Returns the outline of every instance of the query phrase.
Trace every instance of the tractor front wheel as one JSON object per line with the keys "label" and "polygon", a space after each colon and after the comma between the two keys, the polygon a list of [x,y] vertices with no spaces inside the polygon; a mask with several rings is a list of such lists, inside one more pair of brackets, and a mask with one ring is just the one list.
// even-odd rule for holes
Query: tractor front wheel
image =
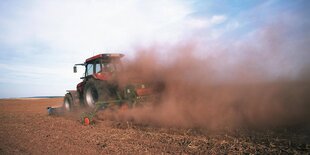
{"label": "tractor front wheel", "polygon": [[67,93],[64,98],[64,101],[63,106],[65,110],[69,112],[72,111],[73,100],[72,96],[68,93]]}

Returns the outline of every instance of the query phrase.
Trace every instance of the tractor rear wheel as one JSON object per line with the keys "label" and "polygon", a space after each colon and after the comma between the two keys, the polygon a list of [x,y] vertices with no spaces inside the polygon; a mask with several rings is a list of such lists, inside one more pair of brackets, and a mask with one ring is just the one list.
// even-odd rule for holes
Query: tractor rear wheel
{"label": "tractor rear wheel", "polygon": [[99,97],[98,92],[98,91],[93,83],[88,83],[85,85],[84,94],[84,102],[87,106],[92,108],[95,107],[95,103],[97,102]]}
{"label": "tractor rear wheel", "polygon": [[93,108],[96,106],[96,102],[101,101],[106,101],[108,100],[110,96],[110,92],[108,89],[107,84],[103,81],[97,81],[93,79],[91,79],[85,84],[84,95],[83,93],[84,99],[84,104],[89,107],[92,108]]}
{"label": "tractor rear wheel", "polygon": [[63,106],[65,110],[69,112],[72,111],[73,99],[71,95],[72,94],[67,93],[64,98],[64,101]]}

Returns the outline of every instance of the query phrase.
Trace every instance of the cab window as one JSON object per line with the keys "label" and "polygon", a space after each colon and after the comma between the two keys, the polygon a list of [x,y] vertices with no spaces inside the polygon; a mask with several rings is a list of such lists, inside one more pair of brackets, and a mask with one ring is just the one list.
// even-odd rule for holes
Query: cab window
{"label": "cab window", "polygon": [[101,72],[101,65],[99,61],[97,62],[95,62],[95,73],[97,73]]}
{"label": "cab window", "polygon": [[93,64],[87,64],[86,69],[87,67],[86,72],[86,76],[91,75],[92,75],[94,71]]}

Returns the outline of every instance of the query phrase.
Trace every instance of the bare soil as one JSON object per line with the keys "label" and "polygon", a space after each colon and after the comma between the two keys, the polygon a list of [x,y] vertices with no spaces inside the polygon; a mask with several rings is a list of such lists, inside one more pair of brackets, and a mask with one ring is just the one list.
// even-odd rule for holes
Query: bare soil
{"label": "bare soil", "polygon": [[136,124],[132,122],[123,122],[106,119],[98,120],[95,125],[88,126],[84,126],[80,124],[78,117],[58,116],[48,116],[46,106],[59,106],[62,102],[62,98],[55,99],[4,99],[0,100],[0,118],[1,122],[0,129],[0,154],[181,154],[238,154],[242,153],[251,154],[309,154],[310,150],[310,145],[309,130],[303,127],[253,130],[255,129],[225,129],[218,131],[211,131],[207,129],[195,128],[171,128],[147,125],[143,124]]}

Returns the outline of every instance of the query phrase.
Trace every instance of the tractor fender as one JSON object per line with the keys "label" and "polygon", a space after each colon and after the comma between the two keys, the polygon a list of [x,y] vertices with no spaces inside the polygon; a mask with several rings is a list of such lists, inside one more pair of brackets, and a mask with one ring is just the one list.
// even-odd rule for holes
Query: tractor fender
{"label": "tractor fender", "polygon": [[75,90],[67,90],[67,91],[71,96],[73,100],[73,106],[79,106],[80,104],[80,97],[79,93]]}

